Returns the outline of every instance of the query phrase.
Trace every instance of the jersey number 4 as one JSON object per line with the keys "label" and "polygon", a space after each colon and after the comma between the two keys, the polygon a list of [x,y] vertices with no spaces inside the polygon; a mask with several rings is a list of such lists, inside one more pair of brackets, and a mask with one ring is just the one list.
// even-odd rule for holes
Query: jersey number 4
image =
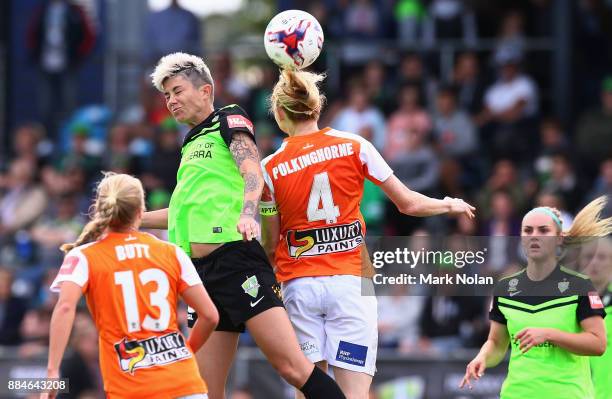
{"label": "jersey number 4", "polygon": [[144,270],[137,275],[142,285],[152,282],[157,283],[157,290],[150,293],[150,305],[160,308],[160,317],[156,319],[147,314],[141,324],[137,301],[137,295],[134,280],[134,273],[131,271],[114,272],[115,284],[121,286],[124,302],[125,314],[127,322],[128,332],[132,332],[139,331],[143,328],[150,331],[163,331],[167,329],[169,324],[171,311],[167,298],[169,290],[169,283],[166,274],[160,269],[151,268]]}
{"label": "jersey number 4", "polygon": [[[334,204],[329,178],[327,172],[323,172],[315,175],[314,178],[307,209],[307,217],[309,222],[324,220],[328,224],[337,222],[337,218],[340,214],[338,206]],[[322,204],[321,208],[318,206]]]}

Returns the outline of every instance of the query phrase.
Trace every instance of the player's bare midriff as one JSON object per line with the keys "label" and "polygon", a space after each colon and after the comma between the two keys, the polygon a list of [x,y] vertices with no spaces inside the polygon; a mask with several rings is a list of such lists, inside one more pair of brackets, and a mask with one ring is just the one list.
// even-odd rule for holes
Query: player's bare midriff
{"label": "player's bare midriff", "polygon": [[194,243],[190,243],[191,249],[191,258],[199,258],[207,256],[224,243]]}

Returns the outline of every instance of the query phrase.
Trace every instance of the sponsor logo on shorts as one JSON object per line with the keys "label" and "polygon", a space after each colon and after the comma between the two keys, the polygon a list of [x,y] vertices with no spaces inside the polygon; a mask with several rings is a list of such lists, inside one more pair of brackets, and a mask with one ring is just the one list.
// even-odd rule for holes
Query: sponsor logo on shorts
{"label": "sponsor logo on shorts", "polygon": [[296,259],[302,256],[315,256],[325,254],[345,252],[350,251],[360,246],[363,242],[362,226],[359,220],[349,224],[344,224],[328,227],[304,230],[289,230],[286,237],[289,255]]}
{"label": "sponsor logo on shorts", "polygon": [[145,368],[173,363],[191,357],[191,353],[185,344],[184,337],[180,334],[175,332],[161,336],[157,336],[142,340],[135,340],[129,341],[125,338],[114,345],[117,353],[120,367],[123,372],[128,372],[133,375],[136,369]]}
{"label": "sponsor logo on shorts", "polygon": [[252,308],[256,306],[264,297],[263,295],[262,297],[261,297],[257,300],[253,302],[252,300],[250,303],[250,305]]}
{"label": "sponsor logo on shorts", "polygon": [[319,352],[319,350],[318,346],[314,343],[310,341],[307,341],[300,344],[300,348],[305,355],[308,355]]}
{"label": "sponsor logo on shorts", "polygon": [[344,341],[339,341],[338,351],[336,356],[336,360],[346,363],[358,366],[364,367],[367,356],[368,347]]}
{"label": "sponsor logo on shorts", "polygon": [[257,278],[254,274],[253,276],[249,277],[243,282],[241,286],[246,294],[247,294],[254,298],[257,298],[260,286],[258,282]]}

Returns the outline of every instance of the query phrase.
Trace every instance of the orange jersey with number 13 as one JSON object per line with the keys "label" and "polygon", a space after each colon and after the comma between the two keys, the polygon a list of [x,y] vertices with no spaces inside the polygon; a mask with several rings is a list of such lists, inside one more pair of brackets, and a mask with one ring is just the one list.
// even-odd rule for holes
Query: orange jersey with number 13
{"label": "orange jersey with number 13", "polygon": [[178,397],[207,391],[205,383],[200,376],[194,356],[185,339],[178,329],[176,311],[179,296],[187,287],[202,283],[190,259],[181,249],[145,233],[111,233],[98,241],[77,247],[68,253],[50,289],[58,292],[63,281],[71,281],[80,286],[87,300],[87,304],[99,333],[100,364],[105,390],[109,398],[133,398],[137,397],[158,398]]}
{"label": "orange jersey with number 13", "polygon": [[366,229],[360,207],[365,177],[378,184],[385,181],[393,172],[371,143],[357,135],[326,128],[318,132],[306,135],[289,137],[285,139],[279,150],[262,161],[262,167],[266,184],[261,201],[261,215],[280,214],[280,238],[275,255],[277,278],[281,282],[300,277],[338,275],[351,275],[362,276],[370,264],[364,242]]}

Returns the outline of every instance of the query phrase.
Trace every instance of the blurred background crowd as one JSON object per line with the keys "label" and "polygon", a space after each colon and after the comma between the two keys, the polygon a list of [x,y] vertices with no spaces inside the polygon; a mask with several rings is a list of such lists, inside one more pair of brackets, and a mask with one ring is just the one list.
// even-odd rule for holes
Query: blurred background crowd
{"label": "blurred background crowd", "polygon": [[[190,2],[78,0],[2,1],[0,44],[0,262],[0,346],[13,346],[23,358],[45,354],[51,310],[56,299],[47,289],[63,259],[58,245],[75,239],[86,221],[94,184],[103,170],[134,174],[145,183],[148,209],[166,208],[173,188],[185,127],[178,125],[166,110],[163,97],[153,89],[147,76],[160,56],[177,50],[203,55],[215,78],[215,106],[238,103],[252,116],[262,157],[276,150],[283,138],[267,109],[267,100],[279,70],[265,57],[261,38],[268,19],[280,10],[298,8],[311,12],[322,24],[325,34],[324,52],[313,68],[329,74],[323,88],[328,100],[320,125],[359,134],[372,142],[407,186],[428,195],[462,197],[477,206],[477,219],[411,218],[400,215],[374,184],[366,183],[362,209],[371,235],[402,236],[463,235],[505,237],[518,236],[522,213],[536,205],[554,206],[562,211],[564,226],[569,226],[577,210],[594,197],[612,194],[612,0],[526,0],[518,1],[404,0],[236,1],[236,9],[207,15],[190,8]],[[404,353],[444,352],[480,345],[486,333],[488,302],[482,298],[398,296],[380,297],[380,345]],[[83,383],[73,396],[94,397],[100,386],[97,368],[96,332],[85,313],[78,317],[72,346],[75,355],[66,362],[64,371]],[[517,260],[512,248],[493,259],[488,272],[495,273]],[[248,397],[247,390],[236,393],[235,399]],[[604,216],[612,216],[610,204]]]}

